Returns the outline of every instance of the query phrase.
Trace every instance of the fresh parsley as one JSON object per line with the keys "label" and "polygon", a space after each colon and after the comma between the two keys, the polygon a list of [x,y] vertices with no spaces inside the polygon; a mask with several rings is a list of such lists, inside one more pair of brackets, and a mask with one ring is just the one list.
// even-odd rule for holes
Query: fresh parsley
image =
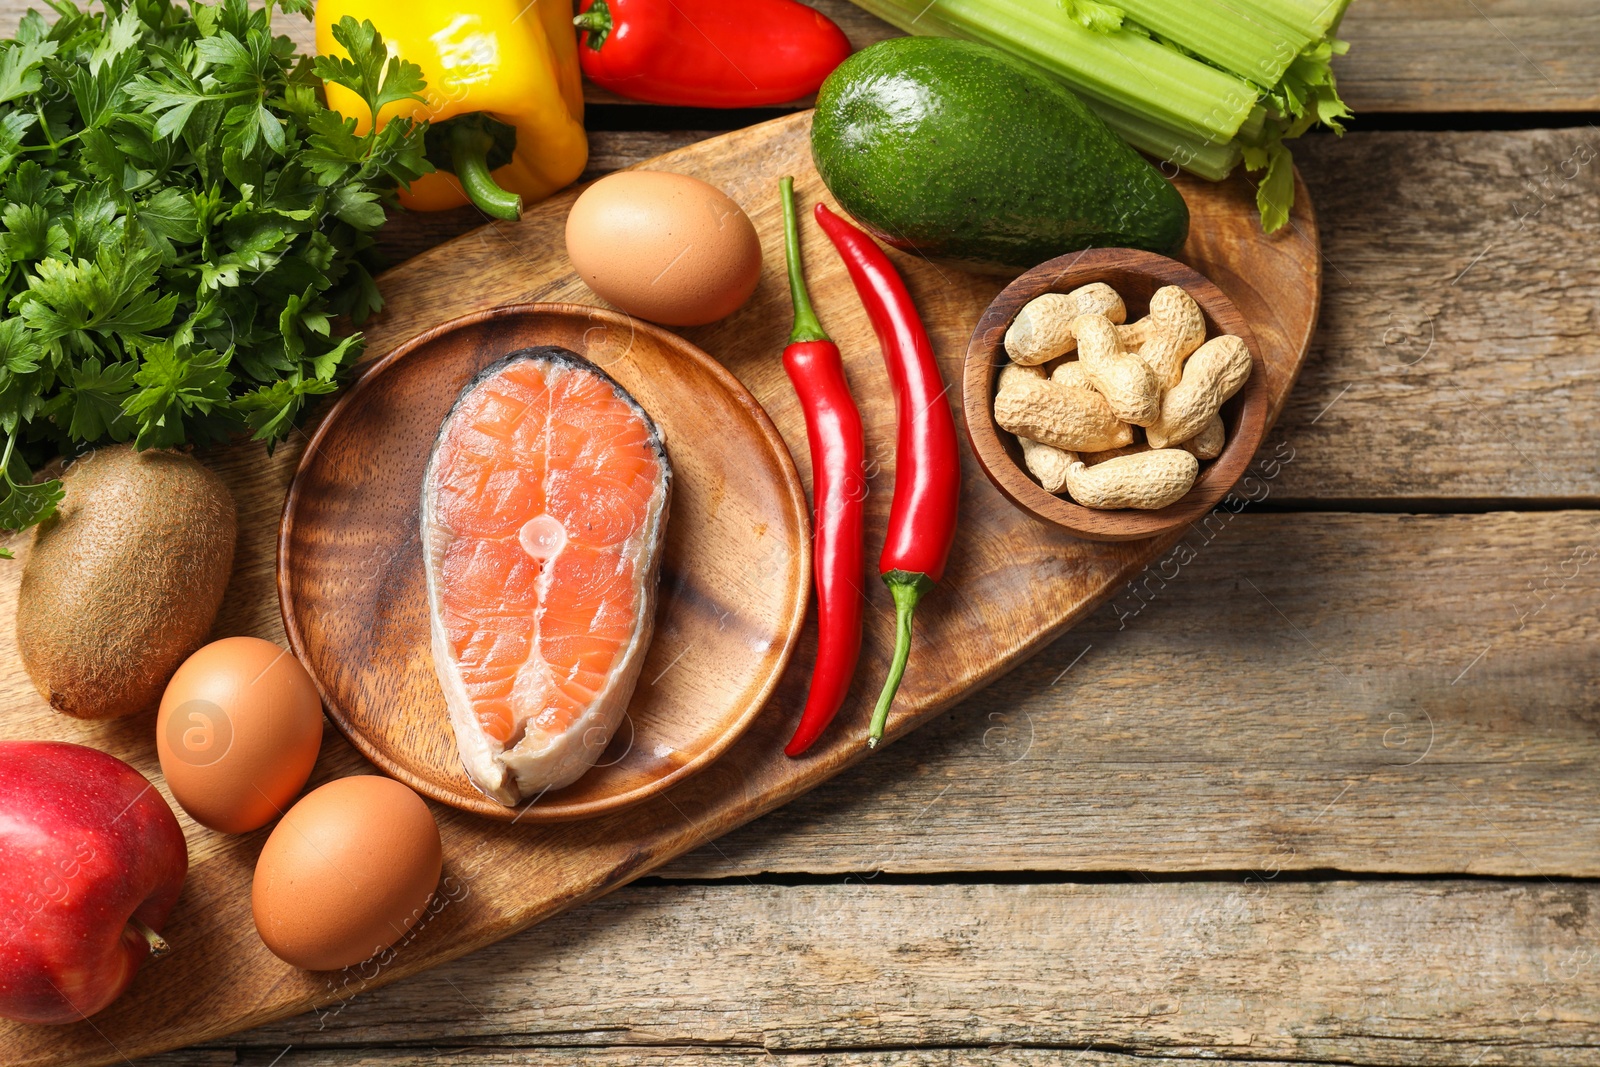
{"label": "fresh parsley", "polygon": [[333,32],[350,58],[306,57],[272,29],[273,10],[308,16],[312,0],[278,0],[253,10],[246,1],[105,0],[102,10],[84,10],[71,0],[49,0],[55,23],[30,10],[12,40],[0,41],[0,471],[0,529],[20,530],[51,516],[63,494],[60,481],[34,482],[33,470],[54,455],[71,455],[104,442],[131,442],[140,448],[223,441],[245,432],[270,444],[290,432],[310,400],[333,391],[361,351],[361,337],[337,328],[340,315],[357,325],[382,306],[372,275],[372,231],[381,226],[395,189],[432,170],[425,157],[425,124],[395,119],[376,132],[327,109],[320,80],[346,85],[376,114],[386,104],[419,97],[425,87],[419,67],[391,56],[374,26],[345,17]]}

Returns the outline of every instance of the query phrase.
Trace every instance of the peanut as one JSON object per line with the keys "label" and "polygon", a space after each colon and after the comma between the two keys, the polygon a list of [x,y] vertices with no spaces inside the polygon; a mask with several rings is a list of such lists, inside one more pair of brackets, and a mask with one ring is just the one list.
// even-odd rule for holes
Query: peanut
{"label": "peanut", "polygon": [[1161,388],[1152,369],[1140,356],[1123,350],[1114,323],[1102,315],[1086,315],[1074,320],[1072,327],[1079,344],[1079,363],[1087,382],[1105,397],[1115,415],[1123,421],[1143,426],[1155,421],[1161,406]]}
{"label": "peanut", "polygon": [[1223,420],[1219,414],[1213,416],[1197,435],[1177,445],[1178,447],[1190,452],[1200,460],[1208,460],[1216,458],[1222,451],[1225,444],[1226,436]]}
{"label": "peanut", "polygon": [[1180,449],[1159,449],[1141,453],[1121,456],[1090,467],[1080,461],[1069,466],[1065,474],[1067,489],[1073,500],[1086,507],[1098,509],[1134,508],[1144,510],[1154,510],[1170,505],[1183,497],[1193,485],[1198,474],[1199,462],[1193,455]]}
{"label": "peanut", "polygon": [[1166,286],[1153,293],[1147,317],[1122,330],[1124,345],[1131,348],[1136,344],[1139,354],[1155,373],[1162,389],[1170,389],[1179,382],[1184,361],[1194,353],[1205,340],[1206,329],[1203,312],[1189,294],[1179,286]]}
{"label": "peanut", "polygon": [[1152,321],[1148,316],[1131,323],[1117,326],[1119,339],[1126,350],[1137,352],[1149,338],[1151,334]]}
{"label": "peanut", "polygon": [[1103,397],[1088,388],[1059,385],[1044,379],[1019,375],[1012,377],[995,397],[994,413],[997,424],[1013,434],[1061,449],[1097,451],[1121,446],[1133,442],[1133,428],[1116,418]]}
{"label": "peanut", "polygon": [[1001,366],[997,380],[997,389],[1002,391],[1006,389],[1009,383],[1019,378],[1044,379],[1046,376],[1042,368],[1031,366],[1022,366],[1012,363],[1008,363]]}
{"label": "peanut", "polygon": [[1083,372],[1083,368],[1080,362],[1076,360],[1059,363],[1050,373],[1050,380],[1058,385],[1086,388],[1092,388]]}
{"label": "peanut", "polygon": [[1159,418],[1147,428],[1147,437],[1154,449],[1163,449],[1196,436],[1219,411],[1222,404],[1242,387],[1251,373],[1251,357],[1245,342],[1237,336],[1224,335],[1207,342],[1194,352],[1182,369],[1181,381],[1167,391],[1162,401]]}
{"label": "peanut", "polygon": [[1217,458],[1227,443],[1220,407],[1242,388],[1252,370],[1249,349],[1239,337],[1225,336],[1206,341],[1205,315],[1190,295],[1178,286],[1164,286],[1151,297],[1149,315],[1129,325],[1120,295],[1098,282],[1066,294],[1048,294],[1026,304],[1006,334],[1005,345],[1012,361],[1000,369],[994,412],[998,426],[1018,436],[1026,470],[1050,493],[1067,493],[1083,507],[1157,510],[1178,501],[1194,487],[1202,461]]}
{"label": "peanut", "polygon": [[1077,317],[1088,314],[1102,314],[1117,324],[1126,320],[1126,308],[1120,295],[1106,283],[1091,283],[1067,294],[1049,293],[1036,298],[1023,307],[1008,329],[1005,338],[1005,347],[1013,362],[1024,365],[1039,365],[1074,351],[1078,341],[1072,332],[1072,323]]}
{"label": "peanut", "polygon": [[1045,490],[1054,494],[1061,493],[1065,488],[1065,474],[1068,467],[1079,459],[1076,453],[1040,443],[1024,437],[1019,437],[1026,467]]}

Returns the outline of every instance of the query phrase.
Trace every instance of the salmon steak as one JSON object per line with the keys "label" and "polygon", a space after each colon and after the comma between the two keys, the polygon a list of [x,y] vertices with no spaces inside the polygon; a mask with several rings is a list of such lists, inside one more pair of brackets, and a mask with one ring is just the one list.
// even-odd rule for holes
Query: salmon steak
{"label": "salmon steak", "polygon": [[435,666],[465,769],[477,788],[507,807],[572,783],[598,762],[627,710],[650,641],[671,484],[669,460],[659,430],[638,403],[603,371],[565,348],[545,347],[519,350],[487,368],[465,388],[443,422],[424,477],[421,529]]}

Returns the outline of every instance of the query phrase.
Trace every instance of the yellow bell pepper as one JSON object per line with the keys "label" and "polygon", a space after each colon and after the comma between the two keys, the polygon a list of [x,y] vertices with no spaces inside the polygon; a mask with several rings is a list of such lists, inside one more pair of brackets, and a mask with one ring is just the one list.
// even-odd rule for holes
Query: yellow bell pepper
{"label": "yellow bell pepper", "polygon": [[[348,55],[332,36],[332,28],[345,15],[374,23],[392,55],[419,65],[427,82],[426,101],[405,101],[387,106],[377,118],[380,125],[398,116],[425,119],[436,125],[467,115],[484,114],[515,129],[516,143],[510,162],[490,172],[486,162],[492,136],[470,120],[449,126],[451,160],[431,160],[440,170],[417,180],[399,196],[405,207],[428,212],[474,203],[494,217],[517,218],[523,203],[542,199],[576,179],[587,162],[588,146],[582,123],[583,98],[570,0],[319,0],[315,20],[317,49],[324,55]],[[355,120],[363,133],[372,120],[358,95],[341,86],[327,85],[328,106]]]}

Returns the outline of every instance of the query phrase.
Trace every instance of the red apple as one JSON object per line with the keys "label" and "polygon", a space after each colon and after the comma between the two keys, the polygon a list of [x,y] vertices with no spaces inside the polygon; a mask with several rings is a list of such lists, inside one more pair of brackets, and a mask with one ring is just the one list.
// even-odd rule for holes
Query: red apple
{"label": "red apple", "polygon": [[125,991],[143,960],[166,949],[158,934],[179,895],[189,866],[184,836],[170,808],[148,780],[122,760],[88,747],[58,742],[0,741],[0,1016],[28,1023],[70,1023],[99,1011]]}

